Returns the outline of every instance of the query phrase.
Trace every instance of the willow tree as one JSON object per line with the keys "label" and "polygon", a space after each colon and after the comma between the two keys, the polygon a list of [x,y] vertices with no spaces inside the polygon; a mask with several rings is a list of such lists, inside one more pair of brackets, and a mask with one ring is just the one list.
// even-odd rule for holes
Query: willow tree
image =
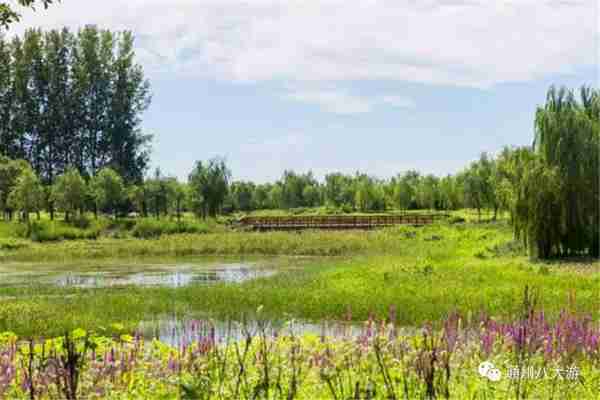
{"label": "willow tree", "polygon": [[599,255],[600,228],[599,197],[600,92],[586,87],[581,88],[579,99],[573,91],[563,88],[557,89],[553,87],[548,92],[546,104],[537,109],[535,120],[535,136],[533,148],[536,158],[527,166],[525,175],[519,184],[521,197],[515,215],[515,222],[519,232],[525,235],[527,241],[534,243],[539,257],[543,258],[568,255]]}

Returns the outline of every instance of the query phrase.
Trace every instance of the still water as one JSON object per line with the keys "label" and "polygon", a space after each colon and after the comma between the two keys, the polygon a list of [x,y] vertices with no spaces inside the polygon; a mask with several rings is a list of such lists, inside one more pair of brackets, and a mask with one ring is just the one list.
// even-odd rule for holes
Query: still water
{"label": "still water", "polygon": [[270,277],[281,271],[301,268],[303,261],[289,258],[263,259],[231,259],[196,258],[192,259],[179,259],[175,261],[151,261],[143,260],[122,262],[116,261],[95,263],[88,261],[84,263],[58,264],[13,264],[0,266],[0,286],[49,285],[67,288],[97,288],[127,286],[129,285],[147,287],[164,287],[177,288],[192,285],[207,285],[219,283],[235,284],[258,278]]}

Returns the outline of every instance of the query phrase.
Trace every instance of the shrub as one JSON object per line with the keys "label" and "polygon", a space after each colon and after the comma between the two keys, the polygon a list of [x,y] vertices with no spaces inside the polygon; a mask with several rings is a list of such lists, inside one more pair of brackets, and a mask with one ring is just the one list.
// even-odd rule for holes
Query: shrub
{"label": "shrub", "polygon": [[76,216],[72,218],[70,224],[74,227],[81,229],[87,229],[90,227],[91,223],[90,219],[87,216],[83,215],[76,215]]}
{"label": "shrub", "polygon": [[181,221],[179,222],[166,220],[140,219],[136,223],[132,231],[132,235],[137,238],[154,238],[163,235],[186,233],[208,233],[209,229],[205,222],[203,223],[195,221]]}
{"label": "shrub", "polygon": [[7,238],[9,239],[0,239],[0,250],[17,250],[25,248],[29,245],[25,242],[20,240],[13,239]]}
{"label": "shrub", "polygon": [[45,242],[65,240],[86,239],[96,239],[100,234],[100,229],[81,229],[56,221],[33,221],[20,227],[17,231],[17,235],[23,238],[27,238],[36,242]]}

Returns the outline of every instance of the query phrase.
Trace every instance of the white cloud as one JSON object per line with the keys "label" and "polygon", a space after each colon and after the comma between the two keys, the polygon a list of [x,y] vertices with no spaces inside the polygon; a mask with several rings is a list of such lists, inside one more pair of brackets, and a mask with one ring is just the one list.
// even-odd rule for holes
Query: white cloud
{"label": "white cloud", "polygon": [[382,103],[398,108],[414,108],[415,104],[413,100],[404,97],[398,96],[383,96],[381,99]]}
{"label": "white cloud", "polygon": [[[13,26],[13,32],[20,32],[27,26],[59,27],[65,25],[76,27],[88,22],[115,29],[131,29],[137,35],[140,59],[152,73],[182,74],[243,82],[266,81],[306,82],[326,82],[384,80],[485,87],[499,83],[525,81],[560,73],[570,73],[583,66],[595,66],[598,50],[597,41],[596,0],[412,0],[408,1],[388,0],[287,0],[66,0],[46,11],[24,12],[24,23]],[[315,100],[335,109],[360,111],[370,107],[360,99],[348,98],[338,93],[320,93]],[[314,95],[305,93],[302,97],[307,100]]]}
{"label": "white cloud", "polygon": [[371,112],[376,107],[382,105],[398,108],[413,108],[415,105],[412,100],[398,96],[363,96],[350,94],[341,90],[329,89],[320,90],[303,90],[293,91],[286,95],[286,98],[305,103],[318,105],[324,111],[339,114],[358,114]]}
{"label": "white cloud", "polygon": [[349,95],[345,93],[331,90],[327,91],[316,91],[294,92],[286,96],[291,99],[305,103],[312,103],[317,105],[324,111],[340,114],[347,114],[366,113],[371,111],[372,107],[371,102],[367,99],[356,96]]}

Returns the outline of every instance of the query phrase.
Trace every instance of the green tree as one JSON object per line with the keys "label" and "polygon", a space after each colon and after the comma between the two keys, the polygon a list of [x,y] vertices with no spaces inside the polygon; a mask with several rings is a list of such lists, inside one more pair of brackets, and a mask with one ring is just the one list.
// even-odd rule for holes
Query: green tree
{"label": "green tree", "polygon": [[352,206],[354,199],[354,192],[352,187],[353,181],[353,177],[339,173],[330,173],[325,176],[324,193],[325,201],[327,205],[337,207],[348,206]]}
{"label": "green tree", "polygon": [[178,221],[181,221],[182,212],[184,211],[185,205],[188,199],[189,195],[189,190],[187,185],[183,183],[178,182],[176,178],[169,179],[170,190],[172,201],[172,205],[176,215]]}
{"label": "green tree", "polygon": [[269,193],[271,189],[271,184],[258,184],[253,192],[252,197],[252,204],[258,209],[262,209],[269,208]]}
{"label": "green tree", "polygon": [[191,203],[195,213],[203,218],[215,216],[219,214],[228,194],[229,184],[231,173],[226,164],[224,159],[220,158],[214,158],[205,163],[198,161],[188,180],[190,189]]}
{"label": "green tree", "polygon": [[121,177],[117,172],[110,168],[103,168],[97,175],[92,178],[91,183],[91,193],[96,205],[99,209],[106,209],[113,213],[116,219],[118,208],[122,203],[126,196],[125,186]]}
{"label": "green tree", "polygon": [[496,179],[496,168],[495,161],[486,153],[482,153],[479,160],[472,163],[460,176],[463,185],[464,195],[464,199],[467,206],[475,208],[478,214],[478,221],[481,221],[481,212],[484,208],[493,210],[494,214],[493,218],[496,219],[500,203],[498,197]]}
{"label": "green tree", "polygon": [[[527,165],[524,179],[518,183],[517,189],[521,196],[517,205],[514,221],[516,228],[529,243],[536,243],[537,255],[543,258],[565,255],[578,255],[587,254],[596,257],[600,256],[600,186],[600,165],[599,161],[600,135],[600,92],[587,87],[580,88],[579,100],[573,91],[566,88],[551,87],[548,92],[545,105],[538,107],[535,119],[535,136],[533,148],[537,158],[533,166]],[[532,199],[545,199],[545,207],[541,212]],[[529,189],[524,185],[534,185]]]}
{"label": "green tree", "polygon": [[515,235],[518,236],[521,230],[518,225],[520,221],[514,220],[517,213],[518,205],[522,204],[523,198],[522,183],[525,178],[525,174],[532,164],[536,157],[531,147],[508,148],[507,147],[502,150],[497,159],[497,173],[496,190],[499,201],[510,213],[512,225],[515,227]]}
{"label": "green tree", "polygon": [[424,209],[436,209],[440,198],[439,193],[438,183],[438,178],[433,175],[428,175],[421,178],[418,183],[416,187],[416,191],[415,195],[417,203],[419,208]]}
{"label": "green tree", "polygon": [[550,167],[537,157],[528,162],[525,172],[518,188],[520,192],[519,200],[515,208],[516,213],[515,218],[519,221],[518,230],[531,255],[543,258],[550,258],[557,253],[557,243],[560,243],[562,233],[560,226],[564,218],[565,209],[561,205],[561,193],[563,189],[559,169],[555,167]]}
{"label": "green tree", "polygon": [[56,204],[59,209],[65,213],[65,220],[70,221],[71,214],[82,211],[84,206],[87,193],[87,186],[85,181],[82,177],[77,169],[70,167],[63,174],[58,177],[52,187],[51,196],[51,200]]}
{"label": "green tree", "polygon": [[393,192],[392,193],[393,202],[396,207],[402,210],[407,210],[413,207],[417,207],[417,191],[420,183],[421,177],[419,172],[412,170],[399,175],[392,179]]}
{"label": "green tree", "polygon": [[94,176],[101,168],[108,167],[115,169],[128,184],[142,182],[148,164],[150,136],[143,134],[140,129],[141,115],[148,106],[151,98],[149,84],[140,65],[135,63],[133,36],[129,32],[115,33],[92,26],[87,26],[74,35],[66,29],[43,32],[38,29],[28,30],[21,37],[15,36],[10,44],[0,36],[0,152],[12,158],[22,158],[30,163],[44,184],[52,185],[55,176],[71,166],[75,166],[84,177]]}
{"label": "green tree", "polygon": [[305,174],[298,174],[293,171],[289,171],[285,170],[281,181],[282,195],[282,206],[285,208],[292,208],[308,206],[306,199],[303,197],[304,189],[308,186],[317,186],[317,183],[311,171]]}
{"label": "green tree", "polygon": [[463,206],[463,201],[462,194],[463,190],[461,181],[452,175],[448,175],[439,181],[439,194],[440,208],[444,210],[457,210]]}
{"label": "green tree", "polygon": [[308,185],[304,187],[302,195],[305,206],[310,207],[317,207],[321,205],[321,194],[318,185]]}
{"label": "green tree", "polygon": [[150,200],[150,196],[147,184],[143,183],[139,185],[133,185],[128,188],[127,194],[129,199],[138,213],[144,217],[148,217],[148,211],[149,207],[148,204]]}
{"label": "green tree", "polygon": [[0,208],[3,210],[4,218],[12,219],[13,208],[9,201],[9,196],[13,189],[17,183],[17,180],[24,170],[31,169],[31,167],[25,160],[12,160],[6,157],[0,156]]}
{"label": "green tree", "polygon": [[234,210],[241,211],[250,211],[255,208],[254,199],[253,195],[255,191],[255,185],[251,182],[243,182],[239,181],[237,182],[233,182],[230,186],[230,190],[231,202]]}
{"label": "green tree", "polygon": [[268,196],[269,208],[274,209],[282,208],[283,200],[283,192],[282,188],[280,184],[276,184],[274,185],[273,185],[268,193]]}
{"label": "green tree", "polygon": [[43,187],[39,179],[35,173],[31,168],[26,168],[20,173],[12,190],[9,196],[8,202],[12,208],[21,212],[24,220],[29,221],[29,214],[32,212],[39,212],[43,204],[44,192]]}
{"label": "green tree", "polygon": [[[123,177],[126,182],[134,182],[141,181],[149,161],[149,145],[152,139],[151,135],[143,134],[140,127],[142,113],[149,107],[151,100],[150,86],[149,82],[145,77],[141,65],[135,63],[134,37],[131,32],[125,31],[119,37],[114,63],[108,62],[107,69],[112,72],[112,89],[109,102],[108,113],[108,128],[106,132],[105,142],[107,151],[106,162],[111,166]],[[109,42],[108,36],[103,41]],[[111,54],[107,49],[104,53]]]}

